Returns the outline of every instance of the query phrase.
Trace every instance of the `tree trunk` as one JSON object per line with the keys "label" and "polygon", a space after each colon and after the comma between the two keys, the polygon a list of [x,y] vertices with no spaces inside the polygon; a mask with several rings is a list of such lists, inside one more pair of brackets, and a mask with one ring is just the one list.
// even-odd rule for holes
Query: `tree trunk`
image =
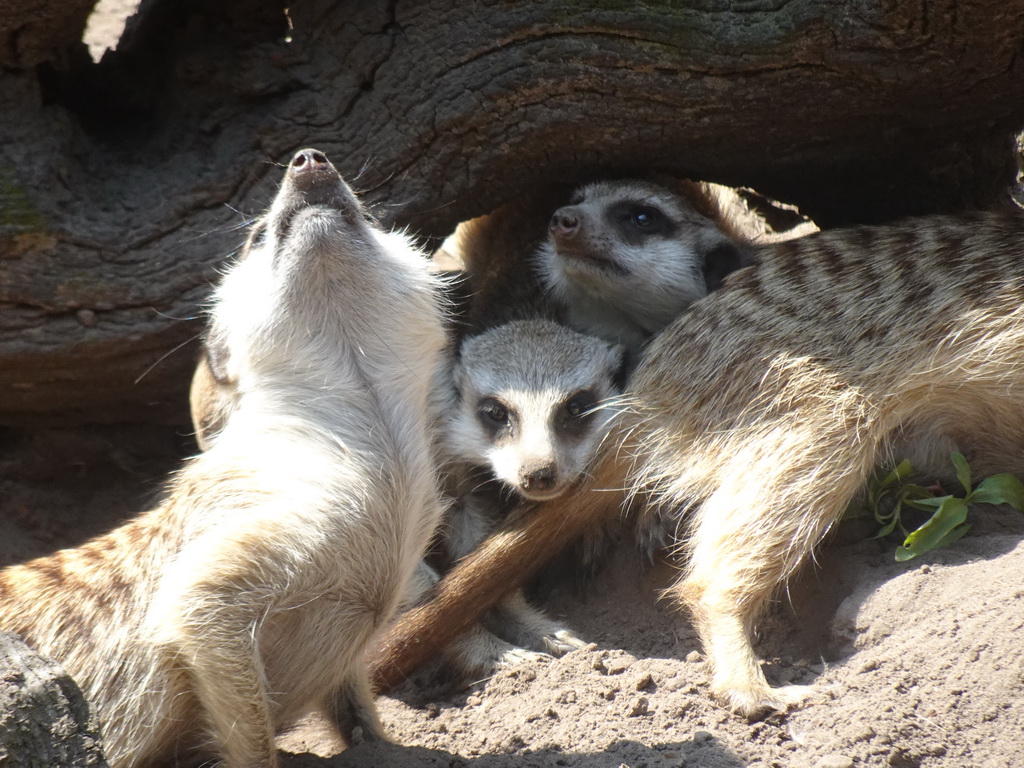
{"label": "tree trunk", "polygon": [[799,206],[823,226],[994,203],[1014,180],[1011,134],[1024,122],[1023,0],[815,1],[785,4],[774,0],[572,4],[543,0],[505,3],[306,1],[285,6],[251,1],[145,0],[117,50],[93,65],[80,43],[84,4],[60,0],[0,0],[0,328],[0,424],[134,420],[186,421],[185,395],[201,307],[219,265],[243,239],[245,224],[268,203],[285,159],[304,145],[323,149],[386,223],[407,226],[428,239],[446,235],[459,220],[482,213],[540,183],[578,181],[611,171],[658,169],[696,178],[746,185]]}
{"label": "tree trunk", "polygon": [[57,664],[38,655],[13,634],[0,632],[0,764],[22,768],[106,768],[107,764],[101,750],[98,730],[95,721],[90,717],[88,705],[76,684]]}

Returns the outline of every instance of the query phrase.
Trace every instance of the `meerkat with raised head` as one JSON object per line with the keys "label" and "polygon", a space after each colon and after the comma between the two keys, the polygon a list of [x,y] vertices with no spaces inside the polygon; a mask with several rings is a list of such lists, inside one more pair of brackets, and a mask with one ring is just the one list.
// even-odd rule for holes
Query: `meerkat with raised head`
{"label": "meerkat with raised head", "polygon": [[[661,518],[677,531],[674,548],[684,572],[667,593],[690,610],[712,667],[711,691],[737,713],[752,717],[801,702],[813,688],[769,686],[752,645],[753,626],[780,587],[794,574],[858,495],[876,466],[898,462],[909,447],[927,459],[952,446],[970,458],[974,476],[1024,471],[1024,219],[1018,211],[926,218],[885,226],[831,231],[759,249],[759,264],[736,273],[721,289],[694,305],[653,340],[634,374],[624,404],[592,474],[589,490],[548,503],[479,550],[440,587],[438,600],[395,629],[394,637],[473,619],[477,607],[524,576],[524,553],[538,551],[541,557],[584,526],[617,513],[625,499],[642,502],[644,520]],[[377,677],[384,680],[404,655],[390,652],[378,663]],[[941,466],[924,466],[923,471],[942,474]],[[402,651],[390,638],[382,648]]]}
{"label": "meerkat with raised head", "polygon": [[36,649],[59,660],[79,683],[98,715],[108,758],[114,768],[214,760],[229,768],[276,767],[275,734],[309,710],[321,710],[349,743],[359,729],[368,738],[383,738],[367,676],[364,652],[403,600],[442,510],[426,412],[446,343],[435,281],[427,272],[426,260],[401,234],[381,232],[369,224],[361,205],[322,153],[305,149],[293,157],[270,211],[255,228],[242,259],[228,271],[214,296],[210,334],[225,355],[220,362],[236,388],[233,410],[204,453],[189,461],[170,483],[166,501],[135,520],[82,546],[0,571],[0,627],[20,634]]}
{"label": "meerkat with raised head", "polygon": [[696,300],[718,288],[727,274],[753,262],[752,243],[799,236],[817,229],[808,221],[783,234],[773,232],[764,220],[749,210],[735,191],[719,185],[697,182],[678,182],[674,189],[647,180],[600,181],[577,188],[569,204],[557,209],[550,218],[548,236],[537,251],[536,264],[551,295],[566,308],[568,322],[576,328],[628,346],[634,359],[646,342]]}
{"label": "meerkat with raised head", "polygon": [[[464,556],[504,518],[543,498],[552,498],[577,484],[601,441],[620,386],[621,349],[545,319],[555,312],[533,275],[529,256],[543,237],[543,225],[557,190],[544,190],[539,196],[527,198],[461,225],[452,241],[456,259],[466,270],[483,269],[465,277],[472,301],[463,311],[470,322],[453,335],[461,341],[456,364],[433,391],[431,417],[438,423],[438,451],[446,494],[451,498],[439,534],[443,565],[447,566]],[[443,652],[449,667],[461,680],[475,680],[493,673],[497,667],[539,658],[542,654],[559,655],[586,644],[570,631],[530,605],[522,591],[512,591],[483,624],[474,626]],[[238,402],[238,387],[224,363],[230,358],[215,334],[208,331],[190,390],[191,413],[199,447],[205,451],[228,422]],[[505,401],[516,426],[486,436],[475,410],[485,391]],[[406,605],[420,601],[439,578],[435,562],[423,562],[418,572]],[[489,271],[484,268],[489,254],[497,256]]]}

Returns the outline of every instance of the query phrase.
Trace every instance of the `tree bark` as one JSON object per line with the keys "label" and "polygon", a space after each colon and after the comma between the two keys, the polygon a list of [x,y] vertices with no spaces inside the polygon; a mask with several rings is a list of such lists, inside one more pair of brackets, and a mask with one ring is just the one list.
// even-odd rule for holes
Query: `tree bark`
{"label": "tree bark", "polygon": [[60,666],[38,655],[13,634],[0,632],[0,764],[25,768],[106,768],[107,764],[101,751],[98,729],[80,689]]}
{"label": "tree bark", "polygon": [[384,224],[410,227],[425,238],[440,238],[462,219],[480,214],[541,183],[579,181],[613,171],[658,169],[689,177],[750,186],[798,206],[824,226],[994,203],[1014,181],[1011,134],[1024,123],[1023,0],[860,0],[789,3],[772,0],[579,4],[537,0],[500,3],[312,1],[285,6],[245,0],[212,3],[145,0],[117,50],[93,65],[80,44],[84,5],[53,0],[6,0],[0,26],[0,424],[137,420],[187,421],[185,396],[201,308],[219,265],[243,239],[245,225],[270,199],[284,160],[303,145],[320,147],[364,195]]}

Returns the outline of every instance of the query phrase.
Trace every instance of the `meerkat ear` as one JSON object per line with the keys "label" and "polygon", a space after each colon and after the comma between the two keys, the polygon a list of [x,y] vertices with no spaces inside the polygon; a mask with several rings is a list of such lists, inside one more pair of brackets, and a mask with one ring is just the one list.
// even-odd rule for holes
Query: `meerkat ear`
{"label": "meerkat ear", "polygon": [[461,360],[461,355],[455,357],[451,370],[451,382],[456,396],[461,402],[463,388],[465,381],[465,372]]}
{"label": "meerkat ear", "polygon": [[706,288],[709,293],[719,288],[727,275],[747,265],[749,261],[745,248],[741,245],[728,239],[724,238],[713,245],[704,255],[702,270]]}
{"label": "meerkat ear", "polygon": [[225,342],[213,327],[207,329],[202,341],[205,360],[215,380],[220,384],[228,384],[231,380],[228,372],[229,360],[229,353]]}
{"label": "meerkat ear", "polygon": [[628,378],[628,374],[632,366],[630,360],[630,356],[626,346],[621,344],[609,344],[611,363],[610,367],[612,380],[616,387],[621,391],[625,389]]}

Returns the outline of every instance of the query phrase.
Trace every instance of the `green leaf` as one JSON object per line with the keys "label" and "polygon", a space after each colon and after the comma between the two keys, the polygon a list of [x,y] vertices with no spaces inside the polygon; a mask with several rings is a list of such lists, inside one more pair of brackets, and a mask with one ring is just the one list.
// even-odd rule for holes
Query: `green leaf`
{"label": "green leaf", "polygon": [[899,484],[907,477],[913,473],[913,468],[908,458],[904,460],[886,474],[882,474],[883,470],[877,471],[868,482],[866,505],[868,510],[873,510],[876,518],[880,515],[879,508],[883,499],[890,491],[891,487]]}
{"label": "green leaf", "polygon": [[949,499],[954,498],[948,495],[947,496],[912,499],[905,499],[905,503],[913,508],[925,511],[931,511],[938,508]]}
{"label": "green leaf", "polygon": [[878,539],[886,537],[894,531],[899,521],[899,516],[894,516],[892,520],[875,534],[872,538]]}
{"label": "green leaf", "polygon": [[898,519],[899,505],[899,501],[897,501],[896,506],[891,509],[888,513],[877,512],[874,516],[875,521],[881,525],[887,525],[891,520]]}
{"label": "green leaf", "polygon": [[965,523],[954,528],[936,544],[935,548],[944,547],[961,539],[971,528],[970,524]]}
{"label": "green leaf", "polygon": [[905,459],[889,472],[881,482],[881,485],[887,487],[909,476],[913,473],[913,468],[909,459]]}
{"label": "green leaf", "polygon": [[958,526],[962,525],[966,519],[968,508],[966,500],[950,496],[945,498],[940,506],[932,517],[908,536],[901,547],[897,548],[896,555],[896,560],[901,562],[911,559],[936,547]]}
{"label": "green leaf", "polygon": [[912,552],[903,546],[899,546],[895,552],[895,560],[898,562],[905,562],[917,556],[918,552]]}
{"label": "green leaf", "polygon": [[934,492],[921,486],[912,484],[908,484],[904,486],[903,485],[902,494],[904,498],[911,498],[918,499],[935,497]]}
{"label": "green leaf", "polygon": [[971,481],[971,469],[965,457],[960,453],[955,451],[950,454],[952,462],[955,465],[957,478],[967,494],[970,494],[972,490]]}
{"label": "green leaf", "polygon": [[971,503],[1008,504],[1018,511],[1024,511],[1024,484],[1014,476],[1009,474],[997,474],[989,477],[982,481],[968,499]]}

